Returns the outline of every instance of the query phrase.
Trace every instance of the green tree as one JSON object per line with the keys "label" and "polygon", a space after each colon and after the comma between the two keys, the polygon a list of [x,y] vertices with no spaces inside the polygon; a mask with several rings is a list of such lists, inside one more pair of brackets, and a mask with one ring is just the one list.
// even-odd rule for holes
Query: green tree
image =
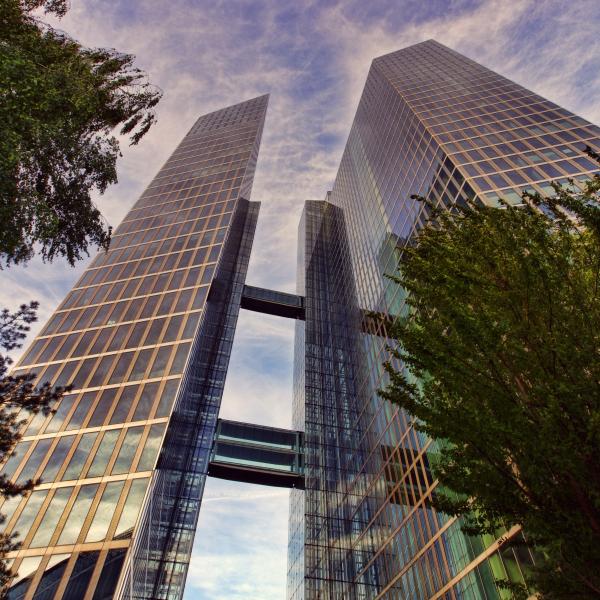
{"label": "green tree", "polygon": [[400,370],[387,363],[390,383],[382,396],[408,410],[415,418],[415,425],[432,437],[444,441],[435,473],[442,487],[432,502],[449,515],[462,516],[468,534],[496,533],[521,524],[529,542],[544,558],[531,573],[530,585],[546,599],[600,598],[600,212],[599,203],[600,177],[596,174],[583,192],[554,185],[555,196],[547,199],[525,193],[526,207],[488,208],[474,205],[447,212],[432,210],[432,217],[412,247],[405,249],[396,281],[408,291],[409,316],[398,319],[393,328],[394,347],[391,351]]}
{"label": "green tree", "polygon": [[[38,386],[34,386],[35,374],[31,373],[13,376],[8,374],[12,360],[8,355],[0,354],[0,459],[4,459],[22,437],[21,431],[29,416],[41,412],[48,415],[51,406],[59,400],[69,388],[52,387],[48,382]],[[31,323],[37,320],[36,312],[38,307],[38,302],[32,302],[28,305],[23,305],[13,313],[5,309],[0,312],[0,350],[8,352],[21,347],[21,341],[25,338]],[[30,480],[20,485],[13,482],[3,474],[0,474],[0,497],[7,498],[29,492],[39,481]],[[15,535],[0,534],[0,558],[8,552],[19,548],[19,544],[15,542]],[[10,579],[10,571],[6,561],[0,560],[0,591]],[[0,515],[0,525],[5,519],[4,515]]]}
{"label": "green tree", "polygon": [[[37,251],[47,262],[62,256],[72,265],[92,246],[108,249],[111,230],[90,198],[93,191],[104,192],[109,184],[116,182],[116,161],[119,155],[119,143],[113,132],[130,137],[131,144],[137,144],[155,121],[154,109],[161,96],[161,91],[149,84],[145,74],[133,65],[134,57],[111,49],[87,49],[67,35],[49,27],[31,13],[38,8],[62,17],[68,9],[66,0],[0,0],[0,267],[28,261]],[[19,441],[27,415],[47,412],[70,388],[53,387],[48,383],[35,385],[35,374],[8,375],[12,359],[0,353],[0,463]],[[36,319],[37,302],[32,302],[13,313],[7,310],[0,311],[0,350],[7,352],[19,348],[30,326]],[[14,536],[0,535],[0,596],[10,580],[10,572],[4,557],[8,551],[18,548]],[[18,486],[0,474],[0,499],[30,491],[38,482],[32,480]]]}
{"label": "green tree", "polygon": [[27,261],[38,251],[45,261],[63,255],[71,265],[86,253],[90,245],[108,248],[111,230],[90,197],[93,190],[104,192],[108,185],[117,181],[116,162],[119,155],[119,143],[113,132],[120,127],[120,134],[130,136],[131,144],[137,144],[155,121],[154,109],[162,93],[149,83],[144,72],[133,66],[134,57],[111,49],[87,49],[65,34],[45,25],[31,14],[32,9],[41,8],[61,16],[67,11],[66,0],[0,0],[0,166],[0,263],[10,264]]}

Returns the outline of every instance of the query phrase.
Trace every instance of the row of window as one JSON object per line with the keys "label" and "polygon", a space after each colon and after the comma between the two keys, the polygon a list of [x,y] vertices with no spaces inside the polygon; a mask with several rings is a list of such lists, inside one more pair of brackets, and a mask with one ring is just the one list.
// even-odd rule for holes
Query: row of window
{"label": "row of window", "polygon": [[[147,426],[136,426],[97,432],[46,438],[36,441],[25,441],[20,443],[11,457],[0,472],[20,485],[30,480],[41,479],[41,483],[48,484],[54,482],[100,477],[107,475],[120,475],[132,472],[148,471],[153,468],[166,423],[157,423]],[[137,460],[133,462],[143,437],[144,441]],[[27,454],[27,458],[19,465],[18,460]]]}
{"label": "row of window", "polygon": [[[197,288],[189,287],[175,291],[138,297],[113,303],[96,305],[89,308],[79,308],[55,313],[42,331],[41,336],[99,327],[107,325],[111,326],[119,323],[158,317],[172,313],[177,313],[202,309],[208,290],[208,285]],[[194,269],[188,272],[191,277],[190,281],[184,281],[183,276],[187,271],[178,271],[167,273],[170,276],[182,275],[170,280],[175,282],[174,288],[180,288],[184,285],[193,285],[208,283],[212,277],[213,265],[205,269],[206,276],[201,276],[199,282],[196,277],[197,273]]]}
{"label": "row of window", "polygon": [[[102,542],[109,539],[131,537],[132,528],[135,523],[140,504],[145,494],[149,478],[141,478],[128,481],[116,481],[105,484],[92,484],[81,486],[34,491],[27,499],[12,530],[18,532],[17,540],[27,540],[30,548],[41,548],[79,543]],[[7,506],[10,500],[3,505],[3,512],[7,515],[12,507]],[[36,520],[37,515],[42,515],[41,521]],[[16,503],[22,500],[17,496]]]}

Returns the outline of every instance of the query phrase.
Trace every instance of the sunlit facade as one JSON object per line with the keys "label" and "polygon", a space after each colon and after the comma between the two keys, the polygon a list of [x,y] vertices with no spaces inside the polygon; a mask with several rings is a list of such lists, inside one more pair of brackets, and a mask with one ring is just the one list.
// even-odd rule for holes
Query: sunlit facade
{"label": "sunlit facade", "polygon": [[[306,321],[297,323],[295,358],[294,426],[305,430],[305,492],[292,491],[290,510],[288,593],[289,599],[495,599],[505,597],[495,584],[496,579],[519,581],[534,558],[523,548],[500,548],[500,539],[469,538],[462,534],[459,521],[436,512],[429,503],[436,486],[431,468],[439,451],[438,444],[413,429],[410,416],[378,398],[376,390],[386,385],[383,363],[388,360],[386,324],[406,312],[404,291],[384,275],[395,273],[400,251],[427,220],[422,203],[409,199],[412,194],[423,195],[436,205],[448,207],[476,198],[487,205],[499,206],[498,198],[519,205],[524,189],[553,194],[550,180],[577,187],[597,166],[582,152],[587,144],[600,151],[600,129],[568,111],[432,40],[375,59],[372,64],[332,190],[323,202],[307,201],[300,227],[298,294],[305,294]],[[522,535],[515,529],[507,535]]]}
{"label": "sunlit facade", "polygon": [[180,598],[191,550],[258,211],[258,203],[248,202],[269,97],[264,96],[200,117],[113,234],[110,251],[99,253],[25,353],[15,372],[37,372],[38,380],[74,386],[49,416],[37,415],[26,425],[23,438],[0,472],[18,482],[41,477],[42,483],[29,495],[4,501],[0,511],[7,517],[4,532],[17,532],[22,548],[10,555],[13,570],[18,572],[7,598],[98,600],[112,598]]}

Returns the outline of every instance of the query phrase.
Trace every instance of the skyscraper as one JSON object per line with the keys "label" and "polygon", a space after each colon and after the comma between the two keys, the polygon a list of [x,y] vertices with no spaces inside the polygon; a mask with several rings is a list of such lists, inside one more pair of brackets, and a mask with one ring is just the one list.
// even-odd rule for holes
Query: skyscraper
{"label": "skyscraper", "polygon": [[[408,199],[417,193],[446,208],[473,198],[495,207],[500,197],[517,205],[525,188],[551,194],[550,180],[577,186],[596,166],[581,152],[586,144],[600,149],[599,128],[436,42],[428,41],[373,60],[333,189],[323,201],[307,200],[300,225],[297,296],[246,286],[245,277],[259,205],[248,201],[267,104],[266,95],[201,117],[117,229],[109,252],[98,255],[17,365],[17,372],[36,371],[40,380],[75,386],[50,416],[30,419],[21,441],[0,471],[17,481],[40,476],[44,481],[27,497],[4,501],[0,509],[8,517],[4,531],[18,531],[24,546],[10,555],[17,574],[8,598],[66,600],[179,598],[182,593],[206,475],[291,487],[288,594],[291,599],[500,599],[494,578],[522,579],[522,567],[534,559],[527,551],[502,548],[499,539],[465,538],[457,520],[438,513],[428,503],[436,486],[431,470],[439,445],[413,429],[410,417],[379,398],[376,390],[385,385],[387,325],[405,310],[403,290],[384,276],[395,272],[400,252],[427,220],[421,204]],[[238,312],[242,308],[296,319],[292,431],[217,419]]]}
{"label": "skyscraper", "polygon": [[[414,430],[410,416],[378,398],[376,390],[386,385],[383,363],[388,359],[386,325],[406,310],[403,289],[384,276],[396,272],[400,251],[426,221],[424,205],[409,198],[420,193],[436,205],[448,207],[471,198],[495,207],[499,198],[518,205],[524,189],[552,195],[551,179],[567,186],[571,176],[575,186],[598,167],[582,152],[586,144],[600,150],[600,129],[568,111],[432,40],[375,59],[372,63],[332,191],[323,202],[307,201],[300,226],[298,292],[305,296],[306,320],[297,324],[295,358],[294,427],[304,430],[305,491],[292,491],[290,513],[288,598],[374,599],[501,598],[493,580],[500,578],[522,581],[522,570],[533,558],[524,548],[501,548],[500,540],[464,537],[457,520],[436,512],[429,503],[436,485],[430,469],[439,450],[437,442]],[[372,319],[372,312],[385,318]],[[516,529],[506,534],[521,535]]]}
{"label": "skyscraper", "polygon": [[[20,482],[39,477],[44,481],[28,497],[6,500],[0,509],[7,517],[5,532],[17,531],[23,548],[11,554],[18,574],[8,598],[36,598],[103,599],[117,594],[133,598],[174,598],[182,593],[225,377],[259,205],[249,200],[269,96],[262,96],[200,117],[116,230],[108,253],[99,253],[26,352],[16,372],[36,371],[40,381],[74,385],[49,417],[40,414],[28,422],[23,438],[0,472]],[[124,583],[115,590],[120,576]]]}

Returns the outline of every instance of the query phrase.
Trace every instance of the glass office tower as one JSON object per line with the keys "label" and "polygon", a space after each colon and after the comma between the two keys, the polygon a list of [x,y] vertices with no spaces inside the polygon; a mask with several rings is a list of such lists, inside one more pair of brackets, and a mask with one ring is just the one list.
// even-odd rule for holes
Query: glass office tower
{"label": "glass office tower", "polygon": [[[292,491],[290,510],[288,597],[294,599],[492,599],[506,597],[496,588],[495,579],[522,580],[522,572],[533,559],[527,550],[501,547],[498,539],[469,538],[462,534],[459,521],[436,512],[429,503],[436,485],[430,470],[439,450],[437,443],[414,430],[410,416],[378,398],[376,390],[387,385],[382,365],[388,358],[387,324],[406,311],[404,291],[384,275],[395,273],[400,252],[427,220],[423,205],[410,199],[411,194],[421,194],[437,205],[448,207],[472,199],[496,207],[500,198],[519,205],[524,189],[552,195],[551,180],[575,187],[598,167],[582,152],[587,144],[600,151],[600,128],[434,41],[427,41],[373,60],[332,191],[323,202],[307,201],[300,229],[298,294],[305,294],[306,321],[297,325],[295,360],[294,426],[305,429],[305,492]],[[507,535],[522,535],[516,528]]]}
{"label": "glass office tower", "polygon": [[17,532],[23,547],[11,555],[16,576],[7,598],[91,600],[114,598],[175,598],[181,596],[192,544],[258,210],[258,203],[248,202],[269,96],[264,96],[200,117],[113,234],[110,251],[99,253],[24,355],[15,372],[37,372],[39,381],[74,385],[52,414],[29,419],[22,440],[0,471],[17,482],[40,477],[43,483],[27,496],[4,501],[0,511],[7,516],[4,532]]}

